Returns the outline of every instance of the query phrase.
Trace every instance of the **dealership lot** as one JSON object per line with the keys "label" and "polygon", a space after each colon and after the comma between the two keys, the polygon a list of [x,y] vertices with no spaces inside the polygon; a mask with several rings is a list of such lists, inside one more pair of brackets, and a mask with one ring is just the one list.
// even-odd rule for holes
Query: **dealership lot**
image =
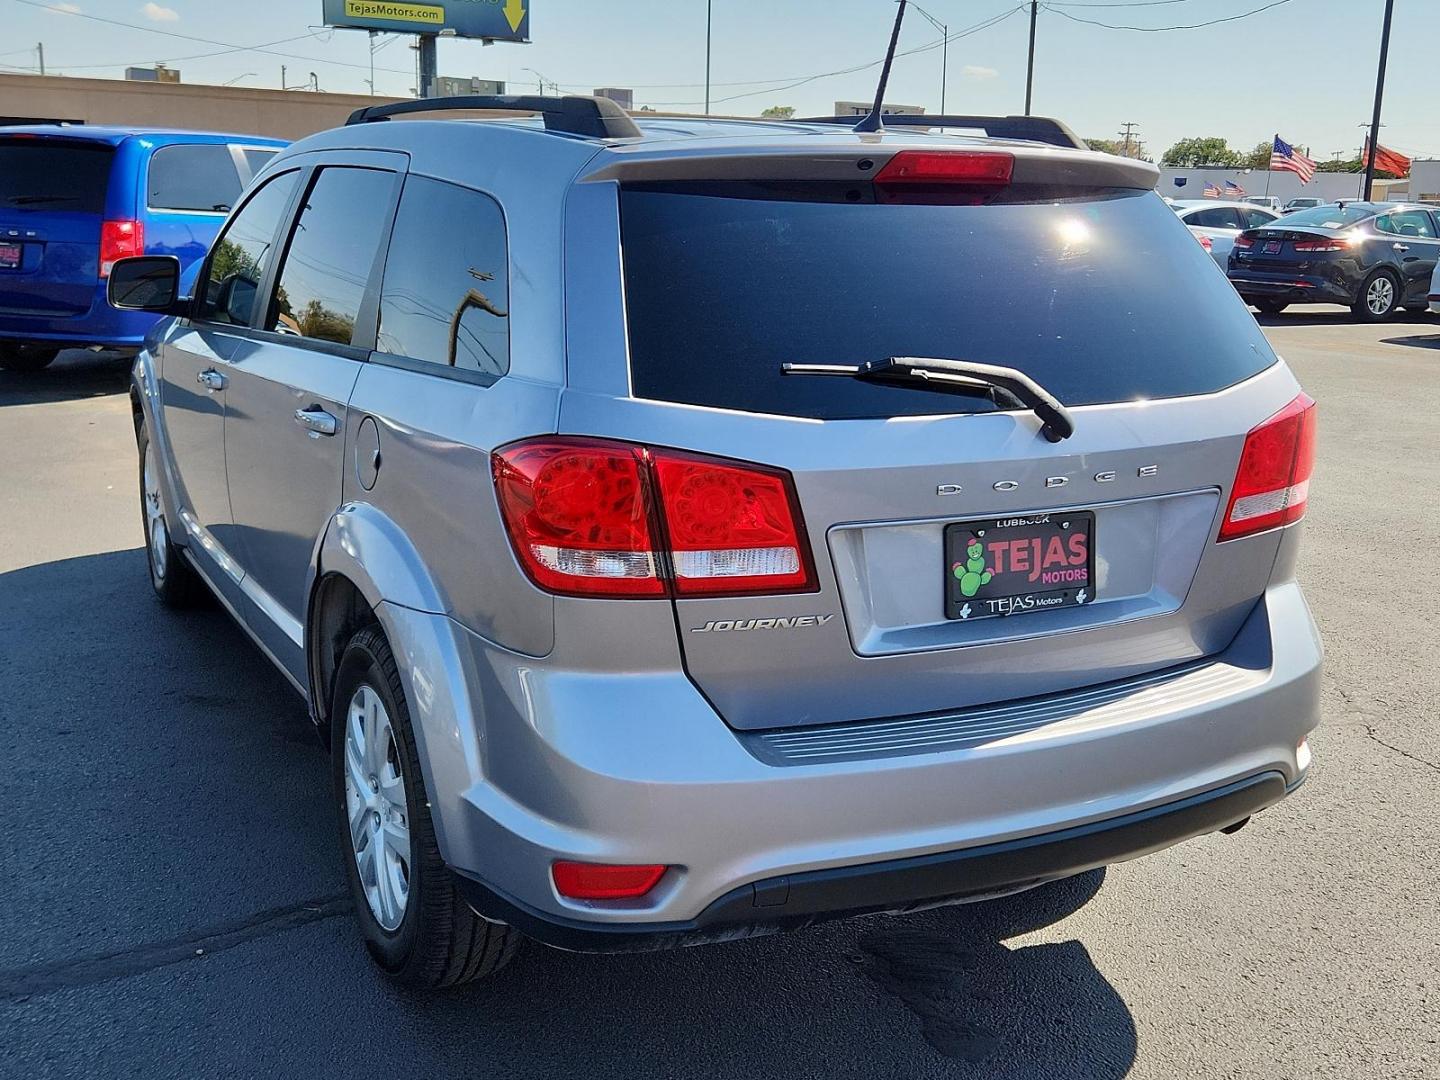
{"label": "dealership lot", "polygon": [[293,690],[218,609],[175,617],[149,594],[136,498],[136,473],[123,362],[72,352],[39,377],[0,376],[0,521],[0,726],[8,735],[11,827],[0,832],[8,908],[0,943],[0,1041],[13,1076],[448,1075],[548,1076],[579,1068],[594,1076],[1435,1077],[1440,957],[1437,692],[1433,666],[1440,614],[1432,571],[1440,514],[1431,486],[1440,424],[1429,404],[1440,392],[1440,319],[1412,315],[1381,326],[1355,326],[1341,309],[1313,308],[1266,320],[1268,335],[1321,406],[1321,447],[1301,576],[1329,647],[1324,724],[1313,739],[1316,767],[1304,790],[1234,837],[1212,836],[1133,864],[992,904],[829,926],[798,935],[645,956],[581,957],[532,948],[498,978],[445,996],[412,996],[386,985],[370,966],[344,909],[340,865],[326,798],[327,767]]}

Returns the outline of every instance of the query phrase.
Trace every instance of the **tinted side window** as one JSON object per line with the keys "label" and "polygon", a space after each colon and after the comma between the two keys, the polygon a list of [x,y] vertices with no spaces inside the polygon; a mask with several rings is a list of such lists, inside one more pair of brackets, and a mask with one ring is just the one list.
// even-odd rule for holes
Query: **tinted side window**
{"label": "tinted side window", "polygon": [[216,144],[161,146],[151,157],[148,176],[147,205],[152,208],[185,211],[229,211],[239,199],[241,182],[228,146]]}
{"label": "tinted side window", "polygon": [[1241,223],[1233,209],[1225,207],[1215,207],[1195,211],[1185,219],[1187,225],[1209,228],[1241,228]]}
{"label": "tinted side window", "polygon": [[[1435,236],[1429,214],[1422,211],[1407,210],[1409,211],[1398,211],[1377,220],[1377,228],[1403,236],[1430,237]],[[1388,225],[1381,225],[1381,222],[1388,222]]]}
{"label": "tinted side window", "polygon": [[300,173],[292,171],[275,177],[266,183],[228,224],[212,251],[203,287],[199,317],[223,323],[245,326],[250,324],[260,283],[272,260],[275,238],[281,219],[292,197]]}
{"label": "tinted side window", "polygon": [[242,152],[249,166],[252,175],[258,175],[279,151],[275,149],[245,148]]}
{"label": "tinted side window", "polygon": [[395,178],[391,172],[359,168],[331,167],[319,170],[301,207],[264,328],[333,343],[352,344],[356,323],[385,226]]}
{"label": "tinted side window", "polygon": [[406,183],[398,211],[381,294],[378,351],[499,377],[509,370],[509,315],[508,260],[505,224],[499,205],[486,195],[438,181],[412,176]]}
{"label": "tinted side window", "polygon": [[1259,210],[1246,210],[1241,212],[1245,222],[1245,227],[1251,229],[1263,227],[1271,223],[1274,219],[1272,215]]}

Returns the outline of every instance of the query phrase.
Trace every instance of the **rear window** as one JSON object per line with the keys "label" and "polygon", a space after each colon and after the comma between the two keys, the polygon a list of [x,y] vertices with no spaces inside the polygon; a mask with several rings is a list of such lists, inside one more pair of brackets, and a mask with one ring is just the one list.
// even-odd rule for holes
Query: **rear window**
{"label": "rear window", "polygon": [[1274,362],[1273,354],[1223,275],[1162,198],[1133,191],[1082,201],[972,206],[776,201],[667,189],[622,190],[622,234],[633,391],[640,398],[818,419],[868,418],[984,411],[995,407],[983,398],[958,397],[829,377],[783,376],[782,363],[853,364],[895,356],[950,357],[1020,368],[1069,405],[1210,393],[1250,377]]}
{"label": "rear window", "polygon": [[103,212],[113,154],[112,147],[97,144],[67,143],[41,139],[0,139],[0,208],[36,211],[67,211],[98,214]]}
{"label": "rear window", "polygon": [[147,204],[150,208],[180,211],[229,212],[238,200],[241,190],[241,182],[229,147],[223,143],[163,146],[153,153],[149,167]]}
{"label": "rear window", "polygon": [[1274,223],[1279,227],[1304,226],[1330,228],[1337,228],[1354,224],[1374,216],[1373,208],[1343,207],[1331,204],[1318,206],[1288,214]]}

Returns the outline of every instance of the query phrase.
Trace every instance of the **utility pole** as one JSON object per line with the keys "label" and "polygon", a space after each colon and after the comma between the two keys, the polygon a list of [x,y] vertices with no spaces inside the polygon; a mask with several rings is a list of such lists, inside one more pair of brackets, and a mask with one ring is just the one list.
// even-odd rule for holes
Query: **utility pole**
{"label": "utility pole", "polygon": [[942,81],[940,95],[940,115],[946,115],[946,103],[948,83],[948,47],[949,41],[948,26],[917,4],[912,2],[911,6],[942,34]]}
{"label": "utility pole", "polygon": [[706,116],[710,115],[711,89],[712,24],[712,14],[713,0],[707,0],[705,82],[705,102],[704,111]]}
{"label": "utility pole", "polygon": [[1384,16],[1375,95],[1369,138],[1369,152],[1366,156],[1363,192],[1363,197],[1368,201],[1373,197],[1373,184],[1379,132],[1381,121],[1382,102],[1390,36],[1394,0],[1386,0]]}
{"label": "utility pole", "polygon": [[435,89],[438,67],[438,50],[437,46],[438,36],[432,33],[418,34],[419,98],[431,98],[435,96]]}
{"label": "utility pole", "polygon": [[1026,84],[1025,106],[1024,113],[1027,116],[1031,115],[1036,31],[1038,8],[1038,0],[1031,0],[1030,9],[1029,44]]}
{"label": "utility pole", "polygon": [[[1140,145],[1138,138],[1134,134],[1134,130],[1138,125],[1134,122],[1125,122],[1122,126],[1123,130],[1117,133],[1123,137],[1122,157],[1138,157]],[[1136,153],[1132,155],[1130,150],[1133,137],[1135,143]]]}
{"label": "utility pole", "polygon": [[44,44],[41,42],[36,45],[37,50],[39,74],[42,76],[46,75],[44,49]]}
{"label": "utility pole", "polygon": [[378,31],[371,29],[369,32],[369,64],[370,76],[368,82],[371,97],[375,95],[375,60],[376,40],[378,36]]}

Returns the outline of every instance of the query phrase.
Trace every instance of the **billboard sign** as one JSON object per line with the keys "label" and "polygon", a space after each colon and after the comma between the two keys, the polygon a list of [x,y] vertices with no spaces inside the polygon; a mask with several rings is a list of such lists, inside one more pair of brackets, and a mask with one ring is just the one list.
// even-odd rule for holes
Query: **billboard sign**
{"label": "billboard sign", "polygon": [[380,0],[323,0],[323,16],[325,25],[400,33],[436,33],[449,30],[459,37],[525,42],[529,40],[530,0]]}

